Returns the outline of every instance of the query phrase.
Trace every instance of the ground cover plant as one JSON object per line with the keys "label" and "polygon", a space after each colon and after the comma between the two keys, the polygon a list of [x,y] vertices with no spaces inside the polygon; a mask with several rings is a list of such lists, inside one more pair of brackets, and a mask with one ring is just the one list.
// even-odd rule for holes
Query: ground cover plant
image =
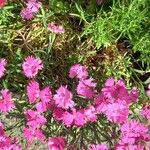
{"label": "ground cover plant", "polygon": [[138,150],[150,150],[150,67],[149,63],[150,53],[150,36],[149,32],[150,22],[150,1],[143,0],[60,0],[0,0],[0,150],[30,150],[34,149],[41,150]]}

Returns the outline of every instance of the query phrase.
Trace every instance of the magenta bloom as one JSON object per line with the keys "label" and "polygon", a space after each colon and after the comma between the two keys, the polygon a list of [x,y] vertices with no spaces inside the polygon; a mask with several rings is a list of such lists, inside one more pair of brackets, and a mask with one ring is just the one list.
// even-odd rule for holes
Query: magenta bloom
{"label": "magenta bloom", "polygon": [[63,115],[63,116],[62,120],[64,124],[68,127],[70,127],[72,125],[81,126],[85,125],[86,121],[86,117],[83,109],[76,111],[78,110],[72,109],[72,112],[71,113],[66,111]]}
{"label": "magenta bloom", "polygon": [[84,80],[80,80],[77,86],[77,94],[89,99],[93,98],[93,97],[95,93],[93,89],[91,88],[89,84],[87,86],[86,81],[84,83]]}
{"label": "magenta bloom", "polygon": [[23,8],[20,13],[21,17],[24,19],[29,20],[33,18],[34,16],[33,12],[29,9],[27,8]]}
{"label": "magenta bloom", "polygon": [[150,106],[147,106],[143,108],[142,107],[141,114],[142,115],[148,119],[150,122]]}
{"label": "magenta bloom", "polygon": [[95,145],[93,144],[89,146],[91,147],[87,150],[108,150],[108,148],[106,144],[99,144]]}
{"label": "magenta bloom", "polygon": [[31,10],[32,13],[38,13],[40,6],[41,8],[41,3],[35,0],[29,0],[26,5],[29,10]]}
{"label": "magenta bloom", "polygon": [[49,30],[54,33],[59,34],[61,34],[65,32],[64,27],[60,25],[56,24],[52,22],[53,23],[49,23],[48,26],[48,30]]}
{"label": "magenta bloom", "polygon": [[88,77],[88,73],[86,67],[79,64],[77,64],[73,65],[70,69],[69,73],[69,77],[72,78],[76,77],[80,79],[84,79]]}
{"label": "magenta bloom", "polygon": [[48,146],[49,150],[64,150],[66,143],[64,138],[62,137],[52,137],[50,138],[49,138],[48,142]]}
{"label": "magenta bloom", "polygon": [[35,81],[31,81],[27,86],[27,95],[30,102],[31,103],[32,103],[36,102],[37,98],[39,98],[40,93],[39,84],[39,83]]}
{"label": "magenta bloom", "polygon": [[37,75],[39,70],[42,70],[43,66],[42,61],[41,62],[40,58],[37,58],[33,56],[28,56],[25,60],[22,65],[24,75],[29,78],[32,78],[36,76]]}
{"label": "magenta bloom", "polygon": [[86,109],[85,110],[85,114],[87,122],[88,121],[95,122],[97,119],[97,113],[95,107],[91,105],[92,106],[90,106]]}
{"label": "magenta bloom", "polygon": [[27,139],[28,143],[32,143],[34,140],[38,139],[39,141],[43,141],[45,138],[44,133],[43,135],[42,130],[38,129],[34,129],[33,131],[33,128],[24,128],[23,130],[23,134],[26,139]]}
{"label": "magenta bloom", "polygon": [[32,19],[36,13],[38,13],[40,6],[41,8],[41,3],[35,0],[29,0],[26,4],[27,7],[22,9],[21,13],[20,13],[22,18],[28,20]]}
{"label": "magenta bloom", "polygon": [[109,104],[104,106],[102,110],[105,115],[107,116],[108,120],[109,120],[116,123],[122,123],[126,121],[128,117],[129,113],[129,109],[127,105],[126,104],[118,103],[112,103],[114,104]]}
{"label": "magenta bloom", "polygon": [[60,88],[55,92],[57,92],[54,96],[53,98],[55,102],[55,104],[59,107],[63,108],[64,109],[68,109],[70,107],[71,109],[74,105],[74,101],[72,100],[72,96],[73,97],[71,92],[68,90],[66,86],[60,86]]}
{"label": "magenta bloom", "polygon": [[56,108],[55,110],[54,108],[53,115],[53,116],[56,120],[61,121],[63,118],[64,111],[60,108]]}
{"label": "magenta bloom", "polygon": [[40,114],[40,113],[30,109],[28,109],[25,113],[27,121],[27,124],[28,126],[33,128],[34,129],[39,127],[43,125],[47,122],[46,118]]}
{"label": "magenta bloom", "polygon": [[3,76],[6,70],[5,68],[7,63],[5,59],[1,58],[3,59],[0,59],[0,78]]}
{"label": "magenta bloom", "polygon": [[0,111],[3,112],[8,112],[12,110],[15,106],[15,105],[12,99],[12,93],[7,89],[3,89],[5,90],[1,90],[0,93]]}
{"label": "magenta bloom", "polygon": [[132,120],[132,121],[124,123],[121,128],[121,138],[119,144],[120,142],[120,145],[132,144],[133,145],[140,141],[143,141],[144,139],[145,142],[150,140],[150,135],[148,133],[148,128],[143,124],[135,120]]}

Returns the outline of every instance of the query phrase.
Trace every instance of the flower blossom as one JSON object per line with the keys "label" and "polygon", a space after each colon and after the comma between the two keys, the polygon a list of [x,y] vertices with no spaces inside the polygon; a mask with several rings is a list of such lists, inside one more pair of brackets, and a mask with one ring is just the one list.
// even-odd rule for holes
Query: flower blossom
{"label": "flower blossom", "polygon": [[29,78],[31,78],[35,77],[38,73],[39,70],[42,70],[43,66],[42,62],[40,58],[37,58],[33,56],[28,56],[25,60],[22,65],[24,75]]}
{"label": "flower blossom", "polygon": [[39,127],[43,125],[47,122],[46,118],[39,113],[39,112],[29,109],[25,112],[25,113],[27,121],[27,124],[28,126],[33,128],[34,129]]}
{"label": "flower blossom", "polygon": [[72,96],[73,97],[71,92],[68,90],[66,86],[60,86],[60,87],[56,92],[56,93],[53,98],[55,102],[55,104],[59,107],[63,108],[64,109],[72,108],[74,105],[74,101],[72,100]]}
{"label": "flower blossom", "polygon": [[88,121],[95,122],[97,119],[97,113],[95,107],[91,105],[92,106],[90,106],[86,109],[85,110],[84,114],[85,114],[87,122]]}
{"label": "flower blossom", "polygon": [[62,119],[63,123],[68,127],[70,127],[72,125],[80,126],[84,126],[86,122],[86,117],[83,109],[77,110],[73,108],[72,111],[73,112],[66,112],[68,111],[64,112]]}
{"label": "flower blossom", "polygon": [[26,139],[27,139],[28,143],[32,143],[33,141],[38,139],[39,141],[43,141],[45,138],[44,133],[43,135],[42,130],[38,129],[28,128],[27,127],[23,129],[23,134]]}
{"label": "flower blossom", "polygon": [[41,3],[36,0],[28,0],[27,4],[26,2],[26,7],[22,9],[21,13],[20,13],[22,18],[28,20],[32,19],[36,13],[38,13],[40,6],[41,8]]}
{"label": "flower blossom", "polygon": [[86,67],[79,64],[77,64],[73,65],[70,69],[69,73],[69,77],[72,78],[76,77],[80,79],[84,79],[88,77],[88,73]]}
{"label": "flower blossom", "polygon": [[58,24],[51,22],[53,23],[49,23],[48,26],[48,30],[49,30],[54,33],[59,34],[61,34],[65,32],[64,27],[60,25],[56,25]]}
{"label": "flower blossom", "polygon": [[84,98],[89,98],[89,99],[93,98],[93,97],[95,93],[95,90],[94,92],[93,87],[97,86],[96,85],[96,83],[94,83],[92,78],[88,78],[90,79],[85,79],[79,80],[79,82],[77,86],[77,93],[80,95],[86,97]]}
{"label": "flower blossom", "polygon": [[8,89],[4,89],[0,91],[0,111],[3,112],[10,112],[15,106],[15,105],[12,99],[12,94]]}
{"label": "flower blossom", "polygon": [[62,137],[52,137],[48,139],[48,146],[49,150],[64,150],[66,143],[64,138]]}
{"label": "flower blossom", "polygon": [[0,8],[4,6],[6,4],[6,0],[0,0]]}
{"label": "flower blossom", "polygon": [[[145,144],[150,141],[150,135],[148,133],[148,128],[143,124],[135,120],[131,120],[133,121],[129,121],[125,123],[121,126],[121,135],[118,147],[122,147],[122,146],[126,147],[131,146],[135,147],[133,146],[137,145],[137,147],[141,147],[143,145],[139,144],[143,141],[145,141]],[[119,150],[119,149],[120,148],[116,149]]]}
{"label": "flower blossom", "polygon": [[106,144],[99,144],[95,145],[94,144],[90,145],[90,146],[88,150],[108,150],[108,148]]}
{"label": "flower blossom", "polygon": [[2,58],[1,60],[0,58],[0,78],[3,76],[6,70],[5,68],[7,63],[7,61],[6,60]]}
{"label": "flower blossom", "polygon": [[34,81],[29,82],[27,86],[27,95],[30,103],[34,103],[39,99],[40,101],[36,104],[36,108],[38,112],[44,112],[48,109],[48,105],[50,102],[52,98],[52,94],[51,90],[48,86],[46,87],[42,90],[40,90],[39,83],[33,80]]}
{"label": "flower blossom", "polygon": [[146,107],[142,108],[141,113],[141,115],[145,117],[150,121],[150,106],[144,106]]}

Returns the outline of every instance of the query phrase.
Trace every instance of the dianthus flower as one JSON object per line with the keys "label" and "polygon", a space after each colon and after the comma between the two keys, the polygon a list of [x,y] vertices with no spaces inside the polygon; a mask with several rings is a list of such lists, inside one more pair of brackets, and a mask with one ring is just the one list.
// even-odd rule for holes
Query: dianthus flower
{"label": "dianthus flower", "polygon": [[108,120],[109,120],[116,123],[122,123],[126,121],[128,117],[129,113],[129,109],[127,105],[128,104],[116,103],[112,103],[114,104],[109,104],[104,106],[102,110],[103,113],[107,116]]}
{"label": "dianthus flower", "polygon": [[38,12],[40,7],[41,7],[41,3],[35,0],[29,0],[26,4],[27,7],[22,9],[21,13],[20,13],[22,18],[28,20],[32,19],[37,12]]}
{"label": "dianthus flower", "polygon": [[77,93],[80,95],[86,97],[84,98],[89,98],[89,99],[93,98],[93,97],[95,93],[95,92],[92,87],[95,87],[96,85],[96,83],[92,82],[93,80],[91,77],[90,79],[86,79],[80,80],[77,86]]}
{"label": "dianthus flower", "polygon": [[3,112],[10,112],[15,106],[15,105],[12,99],[12,93],[7,89],[3,89],[5,90],[1,90],[0,93],[0,111]]}
{"label": "dianthus flower", "polygon": [[99,144],[95,145],[94,144],[90,145],[90,146],[88,150],[108,150],[108,148],[106,144]]}
{"label": "dianthus flower", "polygon": [[91,105],[92,106],[89,106],[86,110],[85,108],[85,113],[84,111],[86,118],[87,121],[95,122],[97,119],[97,113],[95,107]]}
{"label": "dianthus flower", "polygon": [[142,115],[148,119],[150,122],[150,106],[145,106],[143,109],[142,107],[141,114]]}
{"label": "dianthus flower", "polygon": [[33,128],[34,129],[39,127],[43,125],[47,122],[46,118],[39,113],[39,112],[29,109],[25,112],[25,113],[27,121],[27,124],[28,126]]}
{"label": "dianthus flower", "polygon": [[27,8],[23,8],[20,13],[21,17],[24,19],[29,20],[33,18],[34,16],[34,15],[31,10]]}
{"label": "dianthus flower", "polygon": [[26,139],[27,139],[28,143],[32,143],[33,141],[38,139],[39,141],[43,141],[45,138],[44,133],[43,135],[42,130],[38,129],[28,128],[27,127],[23,129],[23,134]]}
{"label": "dianthus flower", "polygon": [[62,120],[64,124],[68,127],[70,127],[72,125],[81,126],[85,125],[86,121],[86,117],[83,109],[77,110],[73,108],[71,113],[66,111],[63,115],[63,116]]}
{"label": "dianthus flower", "polygon": [[72,100],[72,96],[73,97],[71,92],[67,89],[67,86],[60,86],[60,87],[56,92],[56,93],[53,98],[55,102],[55,104],[59,107],[63,108],[64,109],[68,109],[70,107],[71,109],[74,105],[74,101]]}
{"label": "dianthus flower", "polygon": [[48,30],[49,30],[54,33],[59,34],[61,34],[65,32],[64,27],[60,25],[56,25],[58,24],[51,22],[53,23],[49,23],[48,26]]}
{"label": "dianthus flower", "polygon": [[0,78],[3,76],[6,70],[5,68],[7,63],[5,59],[1,58],[3,59],[0,59]]}
{"label": "dianthus flower", "polygon": [[25,60],[22,65],[24,75],[29,78],[31,78],[35,77],[38,73],[39,70],[42,70],[43,66],[42,62],[40,58],[37,58],[33,56],[28,56]]}
{"label": "dianthus flower", "polygon": [[66,143],[64,138],[62,137],[52,137],[48,139],[48,146],[49,150],[64,150]]}
{"label": "dianthus flower", "polygon": [[0,8],[4,6],[6,4],[6,0],[0,0]]}
{"label": "dianthus flower", "polygon": [[55,108],[53,112],[53,115],[54,119],[58,120],[59,121],[63,119],[64,110],[60,108]]}
{"label": "dianthus flower", "polygon": [[52,94],[51,90],[48,86],[46,87],[42,90],[40,90],[39,83],[33,80],[34,81],[29,82],[27,86],[27,95],[30,103],[34,103],[39,99],[40,101],[36,104],[36,108],[38,112],[45,112],[48,108],[49,102],[50,102],[52,98]]}
{"label": "dianthus flower", "polygon": [[122,80],[118,80],[116,83],[114,79],[110,78],[109,80],[108,78],[105,84],[105,85],[104,89],[103,87],[99,95],[96,100],[96,104],[106,103],[107,104],[116,102],[129,104],[133,102],[136,102],[138,97],[138,93],[136,89],[134,87],[130,92],[129,94],[128,91],[123,81]]}
{"label": "dianthus flower", "polygon": [[31,10],[33,14],[34,13],[37,13],[39,10],[41,6],[41,3],[36,0],[28,0],[28,2],[26,4],[27,8]]}
{"label": "dianthus flower", "polygon": [[141,141],[145,141],[145,142],[150,140],[150,135],[148,133],[148,128],[143,124],[135,120],[132,120],[132,121],[124,123],[121,127],[121,136],[119,144],[122,145],[133,145],[140,142]]}
{"label": "dianthus flower", "polygon": [[76,77],[80,79],[84,79],[88,77],[88,73],[86,67],[79,64],[77,64],[73,65],[70,69],[69,73],[69,77],[72,78]]}

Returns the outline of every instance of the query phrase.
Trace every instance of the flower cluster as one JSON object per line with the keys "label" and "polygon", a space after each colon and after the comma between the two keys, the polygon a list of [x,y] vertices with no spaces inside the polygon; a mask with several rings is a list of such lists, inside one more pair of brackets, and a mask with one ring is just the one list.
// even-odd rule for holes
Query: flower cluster
{"label": "flower cluster", "polygon": [[22,150],[22,149],[18,144],[17,140],[15,139],[12,140],[10,137],[5,134],[4,127],[2,123],[0,121],[0,149],[3,150]]}
{"label": "flower cluster", "polygon": [[125,84],[122,80],[116,81],[112,78],[109,78],[105,83],[105,87],[103,88],[102,89],[100,93],[96,99],[97,111],[101,113],[103,113],[107,116],[108,120],[109,120],[116,123],[122,123],[126,121],[127,121],[129,113],[129,105],[132,103],[137,101],[138,97],[138,93],[136,89],[134,87],[129,93],[125,85]]}
{"label": "flower cluster", "polygon": [[[49,119],[51,119],[49,116],[58,123],[64,124],[66,130],[66,128],[81,129],[85,127],[94,123],[99,122],[98,118],[105,115],[110,124],[112,122],[118,124],[118,127],[120,127],[120,133],[119,142],[114,144],[114,150],[144,150],[148,141],[150,140],[150,136],[148,132],[148,127],[136,120],[129,119],[130,105],[138,101],[138,92],[136,88],[134,88],[129,91],[125,84],[122,80],[116,80],[112,78],[107,79],[103,88],[98,92],[96,89],[97,84],[91,76],[89,76],[88,72],[86,67],[80,64],[76,64],[71,67],[69,71],[69,76],[73,81],[73,88],[66,85],[62,85],[52,94],[51,88],[47,86],[43,88],[40,87],[40,83],[35,80],[36,74],[37,76],[39,70],[42,70],[43,66],[42,62],[39,58],[32,56],[28,56],[22,64],[23,72],[24,75],[29,78],[35,78],[29,81],[26,87],[26,92],[30,107],[27,107],[24,113],[26,120],[26,125],[23,129],[23,135],[27,141],[29,145],[36,140],[47,142],[48,148],[50,150],[63,150],[71,145],[67,142],[66,138],[61,135],[47,138],[44,132],[47,127]],[[0,91],[0,112],[8,112],[15,108],[15,105],[12,99],[12,93],[8,89],[4,89]],[[7,147],[13,150],[21,150],[20,146],[18,146],[16,140],[12,141],[10,138],[5,135],[4,130],[2,123],[0,123],[0,147],[6,149]],[[103,143],[99,144],[94,142],[95,144],[89,145],[88,150],[108,150],[110,146]],[[141,110],[141,114],[149,120],[150,118],[150,111],[149,106],[146,106]],[[3,59],[0,71],[4,74],[6,62],[7,61]],[[78,84],[75,89],[74,83]],[[76,149],[75,147],[71,149]]]}
{"label": "flower cluster", "polygon": [[37,1],[39,0],[28,0],[26,4],[26,8],[23,8],[21,12],[22,13],[20,13],[22,18],[28,20],[32,19],[36,13],[38,13],[40,6],[41,8],[41,3]]}
{"label": "flower cluster", "polygon": [[147,142],[145,141],[149,142],[150,140],[150,135],[148,133],[148,129],[145,125],[141,123],[136,120],[131,120],[133,121],[129,121],[125,123],[121,126],[121,135],[119,143],[116,148],[116,150],[126,150],[130,149],[143,150],[145,149],[143,144],[141,143],[143,142]]}

